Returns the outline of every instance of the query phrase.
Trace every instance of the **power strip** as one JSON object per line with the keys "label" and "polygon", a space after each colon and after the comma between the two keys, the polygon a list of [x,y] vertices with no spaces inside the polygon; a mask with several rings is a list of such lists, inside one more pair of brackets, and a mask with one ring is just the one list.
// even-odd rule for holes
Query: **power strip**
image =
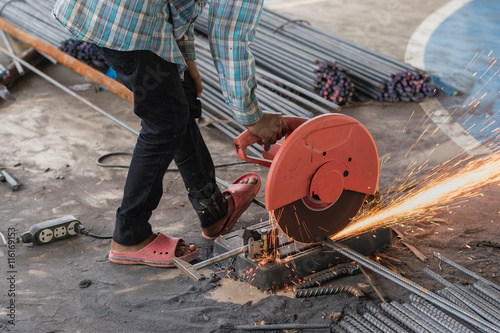
{"label": "power strip", "polygon": [[66,216],[60,218],[38,223],[32,226],[28,231],[23,233],[20,237],[23,243],[34,243],[40,245],[47,244],[59,240],[78,235],[77,227],[81,223],[73,216]]}

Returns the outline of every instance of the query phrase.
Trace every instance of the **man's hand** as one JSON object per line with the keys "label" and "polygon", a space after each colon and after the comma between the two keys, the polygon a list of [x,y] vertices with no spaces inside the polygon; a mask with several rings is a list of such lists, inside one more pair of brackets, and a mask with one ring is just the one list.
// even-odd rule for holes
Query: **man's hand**
{"label": "man's hand", "polygon": [[266,145],[274,144],[278,140],[280,139],[287,133],[288,129],[285,121],[280,114],[268,113],[264,112],[263,117],[255,124],[246,126],[247,129],[253,134],[261,139],[260,143]]}
{"label": "man's hand", "polygon": [[187,71],[194,81],[197,88],[197,97],[201,99],[203,88],[202,83],[201,76],[198,70],[195,60],[190,59],[186,59],[186,63],[188,67]]}

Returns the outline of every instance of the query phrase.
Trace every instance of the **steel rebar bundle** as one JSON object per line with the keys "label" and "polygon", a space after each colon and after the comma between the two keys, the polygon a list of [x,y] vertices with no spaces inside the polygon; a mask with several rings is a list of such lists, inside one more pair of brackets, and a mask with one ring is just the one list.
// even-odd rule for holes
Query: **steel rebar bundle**
{"label": "steel rebar bundle", "polygon": [[[287,17],[271,10],[264,8],[257,31],[257,37],[250,48],[259,66],[294,83],[312,91],[316,91],[324,98],[332,101],[340,105],[350,102],[354,90],[359,91],[368,96],[377,100],[395,102],[400,101],[417,101],[426,96],[433,96],[437,90],[428,77],[416,68],[383,55],[346,41],[303,23],[294,21]],[[344,68],[349,80],[340,80],[334,84],[332,79],[325,79],[324,74],[333,77],[343,74],[344,70],[338,71],[322,64],[335,63]],[[197,21],[195,27],[202,34],[208,34],[208,16],[205,12]]]}
{"label": "steel rebar bundle", "polygon": [[[437,306],[456,317],[484,332],[496,332],[500,331],[500,326],[497,319],[493,317],[489,311],[481,309],[476,312],[459,306],[415,283],[397,274],[377,263],[344,246],[329,240],[324,240],[326,245],[352,260],[356,261],[363,266],[385,277],[403,287],[413,292],[415,296],[425,300]],[[493,305],[489,304],[488,310],[492,309]]]}
{"label": "steel rebar bundle", "polygon": [[53,18],[51,13],[56,0],[0,0],[0,17],[13,24],[37,38],[42,40],[55,47],[59,47],[62,42],[74,37],[66,30]]}

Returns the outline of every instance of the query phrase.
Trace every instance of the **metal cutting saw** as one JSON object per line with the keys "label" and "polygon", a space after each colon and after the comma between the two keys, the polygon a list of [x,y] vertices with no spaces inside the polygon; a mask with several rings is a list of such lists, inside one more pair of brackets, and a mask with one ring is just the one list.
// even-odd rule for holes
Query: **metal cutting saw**
{"label": "metal cutting saw", "polygon": [[[270,290],[293,282],[310,273],[337,263],[342,259],[327,246],[329,236],[333,236],[350,224],[361,208],[369,195],[375,195],[378,184],[379,166],[377,150],[373,139],[367,129],[358,121],[351,117],[341,114],[331,113],[308,119],[296,117],[284,117],[288,127],[287,135],[275,144],[262,147],[262,157],[248,156],[246,152],[248,147],[259,142],[259,138],[248,131],[244,132],[234,140],[238,156],[246,161],[269,167],[265,189],[265,208],[273,214],[269,221],[259,223],[241,230],[231,232],[214,240],[215,257],[192,265],[177,258],[173,259],[176,266],[199,284],[203,277],[197,270],[223,261],[234,270],[236,275],[262,290]],[[379,251],[391,241],[391,234],[381,229],[368,234],[345,239],[344,244],[365,255]]]}
{"label": "metal cutting saw", "polygon": [[288,127],[288,134],[275,145],[264,146],[262,150],[263,158],[251,157],[246,154],[247,147],[258,142],[259,138],[246,131],[236,138],[234,142],[239,157],[246,161],[269,167],[265,190],[265,205],[267,210],[274,212],[274,218],[281,231],[296,242],[305,243],[317,242],[325,238],[335,235],[347,226],[363,205],[367,196],[375,194],[378,186],[379,165],[377,149],[373,139],[367,129],[357,119],[341,114],[326,114],[309,119],[294,117],[284,117]]}

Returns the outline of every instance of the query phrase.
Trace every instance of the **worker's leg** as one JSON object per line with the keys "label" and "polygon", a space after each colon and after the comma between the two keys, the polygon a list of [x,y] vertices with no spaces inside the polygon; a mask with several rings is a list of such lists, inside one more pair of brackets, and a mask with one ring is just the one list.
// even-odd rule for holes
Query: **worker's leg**
{"label": "worker's leg", "polygon": [[227,201],[221,193],[215,181],[215,173],[213,161],[198,127],[195,118],[201,117],[201,103],[197,98],[196,87],[194,82],[186,72],[183,84],[190,110],[190,117],[185,138],[174,158],[175,162],[179,169],[183,178],[191,202],[200,219],[201,227],[208,227],[226,216],[228,206]]}
{"label": "worker's leg", "polygon": [[[201,104],[197,97],[197,90],[194,82],[186,72],[183,84],[190,111],[190,117],[185,138],[174,158],[183,178],[191,202],[200,219],[203,234],[205,238],[216,236],[222,232],[226,233],[230,231],[238,217],[243,211],[247,201],[251,200],[249,194],[255,192],[258,179],[254,177],[244,177],[239,184],[245,184],[249,186],[240,186],[238,193],[227,193],[223,196],[216,183],[214,165],[210,154],[203,139],[195,119],[201,116]],[[235,195],[241,198],[235,206]],[[238,214],[233,214],[236,208]]]}
{"label": "worker's leg", "polygon": [[152,229],[149,221],[153,210],[157,208],[163,192],[162,180],[167,169],[175,154],[184,140],[189,119],[189,108],[179,75],[177,65],[165,61],[151,52],[147,51],[137,51],[125,52],[100,49],[105,59],[117,73],[118,79],[128,87],[134,94],[134,113],[141,118],[141,130],[133,154],[125,186],[121,207],[117,210],[115,230],[112,239],[119,244],[129,246],[143,242],[152,235]]}

